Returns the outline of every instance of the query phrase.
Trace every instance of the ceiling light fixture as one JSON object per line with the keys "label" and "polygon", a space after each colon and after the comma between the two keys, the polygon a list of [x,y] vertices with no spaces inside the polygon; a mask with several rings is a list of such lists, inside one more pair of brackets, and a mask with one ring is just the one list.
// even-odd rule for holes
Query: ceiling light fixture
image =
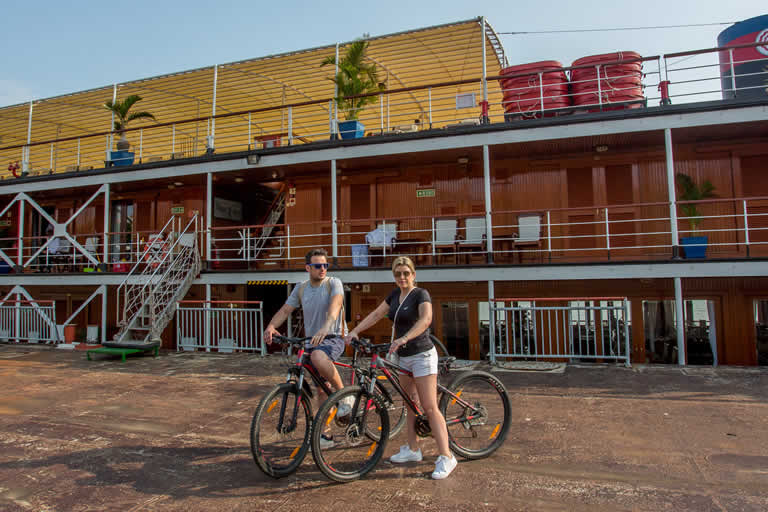
{"label": "ceiling light fixture", "polygon": [[237,183],[242,183],[244,180],[244,178],[240,177],[236,177],[234,181]]}
{"label": "ceiling light fixture", "polygon": [[598,145],[594,148],[596,152],[601,153],[608,151],[608,146],[606,145]]}
{"label": "ceiling light fixture", "polygon": [[467,157],[459,157],[456,161],[460,164],[466,164],[469,162],[469,158]]}
{"label": "ceiling light fixture", "polygon": [[174,185],[178,187],[184,186],[184,183],[179,181],[176,181],[175,183],[174,181]]}

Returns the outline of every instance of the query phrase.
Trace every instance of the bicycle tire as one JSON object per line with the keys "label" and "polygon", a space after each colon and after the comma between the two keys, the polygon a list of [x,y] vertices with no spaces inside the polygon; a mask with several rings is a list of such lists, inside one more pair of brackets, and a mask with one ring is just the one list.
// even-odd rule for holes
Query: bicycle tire
{"label": "bicycle tire", "polygon": [[[295,383],[284,383],[274,388],[262,398],[254,414],[251,425],[250,442],[251,452],[258,467],[267,475],[277,479],[293,474],[302,463],[310,446],[310,437],[313,418],[310,399],[306,392],[302,390],[300,397],[301,410],[297,416],[297,426],[291,433],[279,433],[277,429],[283,399],[285,398],[284,418],[290,421],[296,401],[297,389]],[[289,434],[297,434],[289,439]]]}
{"label": "bicycle tire", "polygon": [[438,357],[446,357],[450,356],[449,352],[445,346],[434,334],[430,334],[430,339],[435,347],[436,351],[437,351]]}
{"label": "bicycle tire", "polygon": [[459,375],[447,388],[462,400],[483,411],[479,418],[461,421],[461,417],[472,416],[472,410],[462,404],[444,391],[440,400],[440,410],[447,423],[450,450],[467,459],[479,459],[487,457],[500,447],[507,435],[510,425],[511,406],[508,394],[503,384],[494,376],[486,372],[470,371]]}
{"label": "bicycle tire", "polygon": [[[318,468],[325,476],[334,481],[345,482],[356,480],[367,474],[375,468],[382,456],[388,440],[389,428],[389,414],[379,394],[371,395],[359,386],[348,386],[332,394],[320,408],[314,420],[311,439],[313,457]],[[336,417],[337,407],[341,400],[353,396],[358,408],[351,412],[346,421]],[[332,444],[323,446],[321,442],[323,434],[332,436]],[[367,432],[379,429],[381,433],[376,440]]]}
{"label": "bicycle tire", "polygon": [[401,432],[405,425],[407,420],[407,407],[404,399],[400,393],[395,390],[393,386],[386,377],[382,375],[383,379],[378,379],[376,389],[381,395],[385,405],[388,411],[390,428],[389,433],[389,439],[393,439]]}

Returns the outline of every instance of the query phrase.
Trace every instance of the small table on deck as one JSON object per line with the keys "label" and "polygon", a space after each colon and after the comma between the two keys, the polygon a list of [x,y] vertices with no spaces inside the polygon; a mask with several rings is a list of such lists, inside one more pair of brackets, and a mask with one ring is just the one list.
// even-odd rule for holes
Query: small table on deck
{"label": "small table on deck", "polygon": [[141,348],[117,348],[103,347],[86,350],[87,359],[91,361],[91,353],[98,353],[105,354],[120,355],[122,363],[126,361],[126,355],[131,354],[148,352],[149,351],[153,352],[153,357],[157,357],[159,350],[159,346],[151,346],[153,347]]}

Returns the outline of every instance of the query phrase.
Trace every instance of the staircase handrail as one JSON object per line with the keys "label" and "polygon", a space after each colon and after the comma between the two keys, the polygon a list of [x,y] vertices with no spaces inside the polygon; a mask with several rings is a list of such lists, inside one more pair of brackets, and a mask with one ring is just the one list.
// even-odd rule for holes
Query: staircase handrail
{"label": "staircase handrail", "polygon": [[[190,220],[184,229],[174,241],[170,248],[165,253],[160,261],[138,291],[134,296],[142,296],[148,285],[156,281],[156,276],[160,270],[167,271],[171,267],[163,268],[166,261],[170,258],[181,239],[181,235],[186,234],[191,224],[197,224],[198,215],[196,213]],[[127,312],[130,310],[127,297],[123,309],[125,323],[129,321]],[[119,303],[119,287],[118,290],[118,315],[120,314]],[[121,286],[127,282],[127,277]],[[163,229],[162,233],[168,224],[167,222],[166,225]],[[173,217],[168,221],[170,222],[174,219]]]}
{"label": "staircase handrail", "polygon": [[[117,296],[116,307],[117,321],[119,324],[120,320],[121,309],[120,304],[121,290],[125,288],[130,278],[136,271],[139,266],[145,259],[150,250],[152,250],[152,244],[148,243],[141,254],[137,261],[126,276],[117,289]],[[169,224],[170,224],[174,221],[175,217],[171,216],[164,226],[160,229],[160,233],[164,234]]]}

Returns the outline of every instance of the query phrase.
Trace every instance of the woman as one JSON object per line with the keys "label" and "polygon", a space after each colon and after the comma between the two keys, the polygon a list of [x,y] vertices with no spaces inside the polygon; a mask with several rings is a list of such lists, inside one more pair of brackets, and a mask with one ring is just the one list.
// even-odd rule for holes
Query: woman
{"label": "woman", "polygon": [[[402,375],[399,380],[410,397],[420,404],[427,417],[439,452],[432,478],[445,479],[455,468],[458,463],[449,450],[447,429],[444,418],[438,409],[437,398],[437,387],[438,359],[437,352],[429,338],[428,328],[432,321],[432,307],[430,295],[425,289],[415,287],[415,266],[409,257],[396,257],[392,267],[397,288],[371,313],[356,326],[344,340],[348,342],[387,316],[393,321],[393,331],[390,355],[395,362],[412,373],[413,377]],[[392,463],[417,462],[423,460],[415,428],[415,415],[408,409],[407,424],[408,444],[401,446],[400,451],[389,459]]]}

